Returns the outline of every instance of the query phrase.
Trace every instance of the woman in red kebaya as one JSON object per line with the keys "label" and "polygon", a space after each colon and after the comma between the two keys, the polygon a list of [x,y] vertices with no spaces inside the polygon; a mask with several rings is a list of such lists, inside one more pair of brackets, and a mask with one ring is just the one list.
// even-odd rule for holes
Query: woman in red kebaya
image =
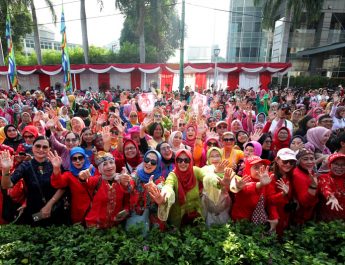
{"label": "woman in red kebaya", "polygon": [[91,195],[83,184],[79,179],[79,175],[84,173],[82,171],[90,171],[90,175],[93,176],[95,175],[95,169],[91,165],[86,154],[84,149],[80,147],[75,147],[70,150],[70,170],[63,173],[61,173],[61,169],[62,159],[57,153],[49,152],[48,157],[53,166],[53,173],[51,177],[51,186],[57,189],[69,187],[71,192],[71,217],[72,223],[82,223],[86,211],[90,204],[90,199]]}
{"label": "woman in red kebaya", "polygon": [[297,160],[297,167],[294,169],[292,181],[292,188],[294,192],[294,196],[297,201],[298,205],[297,209],[293,218],[293,222],[296,224],[303,224],[313,218],[314,214],[315,207],[318,201],[317,192],[318,186],[318,182],[317,178],[314,174],[315,162],[315,157],[313,152],[307,149],[301,149],[296,156]]}
{"label": "woman in red kebaya", "polygon": [[324,221],[330,221],[338,219],[345,220],[345,159],[345,155],[337,153],[329,156],[328,163],[330,168],[330,172],[319,177],[319,189],[322,196],[321,197],[319,212],[319,218]]}
{"label": "woman in red kebaya", "polygon": [[89,169],[82,173],[84,174],[79,174],[79,179],[85,182],[85,186],[89,189],[89,193],[93,195],[92,206],[85,218],[86,227],[95,227],[104,229],[112,227],[117,225],[125,219],[129,214],[129,194],[126,190],[130,180],[130,176],[126,174],[117,174],[116,169],[115,160],[112,154],[103,151],[99,151],[95,157],[95,162],[101,177],[91,177],[91,173]]}
{"label": "woman in red kebaya", "polygon": [[274,230],[278,220],[278,215],[275,207],[269,204],[269,198],[274,192],[270,186],[272,179],[269,175],[268,171],[270,162],[269,160],[264,160],[257,156],[252,156],[245,160],[245,172],[251,172],[244,176],[239,180],[235,177],[233,178],[230,186],[230,190],[235,193],[235,199],[230,217],[235,221],[245,219],[249,220],[256,224],[263,224],[270,221],[271,226],[271,230]]}
{"label": "woman in red kebaya", "polygon": [[279,218],[278,224],[276,230],[278,235],[282,235],[284,230],[288,227],[290,218],[290,213],[296,209],[297,204],[293,202],[292,187],[291,181],[294,176],[292,174],[296,164],[296,156],[295,152],[288,148],[284,148],[278,151],[277,156],[273,164],[273,172],[270,174],[273,179],[271,184],[275,192],[270,197],[270,203],[276,207],[278,212]]}

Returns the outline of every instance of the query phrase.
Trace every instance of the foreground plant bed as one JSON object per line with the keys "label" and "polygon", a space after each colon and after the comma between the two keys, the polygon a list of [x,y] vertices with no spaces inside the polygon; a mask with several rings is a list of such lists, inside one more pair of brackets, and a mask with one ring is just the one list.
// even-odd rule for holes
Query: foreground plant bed
{"label": "foreground plant bed", "polygon": [[202,224],[181,230],[171,229],[164,233],[154,230],[150,232],[147,238],[143,238],[138,231],[125,232],[121,229],[100,230],[86,229],[80,226],[65,227],[35,228],[24,226],[5,225],[0,227],[0,264],[304,264],[345,264],[345,222],[339,222],[311,224],[299,229],[293,229],[287,232],[285,237],[280,241],[274,236],[267,235],[263,227],[255,227],[251,224],[245,223],[240,223],[206,229]]}

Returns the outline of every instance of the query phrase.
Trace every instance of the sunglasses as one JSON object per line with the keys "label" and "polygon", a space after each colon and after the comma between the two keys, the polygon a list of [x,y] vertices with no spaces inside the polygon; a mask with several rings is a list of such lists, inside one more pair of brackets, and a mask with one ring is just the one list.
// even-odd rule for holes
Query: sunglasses
{"label": "sunglasses", "polygon": [[282,160],[282,163],[285,165],[289,164],[293,166],[296,165],[296,161],[294,160]]}
{"label": "sunglasses", "polygon": [[225,125],[223,126],[219,126],[216,128],[222,129],[226,129],[228,127]]}
{"label": "sunglasses", "polygon": [[111,131],[112,134],[117,135],[120,133],[117,131]]}
{"label": "sunglasses", "polygon": [[50,146],[37,144],[33,146],[37,149],[49,150],[48,149],[50,148],[48,147]]}
{"label": "sunglasses", "polygon": [[183,123],[179,123],[179,127],[185,126],[187,124]]}
{"label": "sunglasses", "polygon": [[148,158],[149,157],[145,157],[144,160],[145,163],[152,163],[150,164],[154,166],[157,165],[157,160]]}
{"label": "sunglasses", "polygon": [[190,158],[184,158],[184,159],[179,157],[177,159],[176,157],[176,162],[178,163],[182,163],[185,162],[183,163],[188,164],[192,161],[191,160]]}
{"label": "sunglasses", "polygon": [[236,140],[233,138],[223,138],[223,141],[226,142],[233,142]]}
{"label": "sunglasses", "polygon": [[24,135],[23,138],[26,139],[32,139],[36,137],[33,135]]}
{"label": "sunglasses", "polygon": [[84,160],[84,156],[74,156],[76,157],[72,157],[72,160],[73,162],[82,161]]}
{"label": "sunglasses", "polygon": [[219,145],[215,142],[208,142],[207,145],[209,147],[213,146],[211,147],[216,147]]}
{"label": "sunglasses", "polygon": [[130,117],[135,118],[133,117],[137,117],[137,115],[130,115]]}
{"label": "sunglasses", "polygon": [[209,119],[209,123],[216,122],[216,120],[214,119]]}

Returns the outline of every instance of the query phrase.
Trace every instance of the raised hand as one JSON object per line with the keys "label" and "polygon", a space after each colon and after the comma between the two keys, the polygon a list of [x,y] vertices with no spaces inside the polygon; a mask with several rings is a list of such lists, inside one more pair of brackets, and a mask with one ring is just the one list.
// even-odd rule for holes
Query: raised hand
{"label": "raised hand", "polygon": [[286,196],[289,192],[289,186],[281,179],[280,178],[277,182],[277,185],[280,190],[282,190],[282,191]]}
{"label": "raised hand", "polygon": [[221,173],[225,171],[223,170],[228,167],[230,163],[229,162],[228,160],[223,160],[222,162],[217,164],[215,168],[215,172],[217,173]]}
{"label": "raised hand", "polygon": [[120,120],[121,119],[115,119],[114,122],[115,127],[116,127],[119,132],[119,135],[122,135],[125,130],[125,129]]}
{"label": "raised hand", "polygon": [[53,151],[49,151],[48,156],[48,160],[50,161],[54,168],[60,169],[62,163],[62,159],[61,158],[57,153],[56,151],[52,152]]}
{"label": "raised hand", "polygon": [[243,177],[239,180],[235,179],[236,183],[236,185],[237,189],[241,190],[242,189],[249,183],[252,181],[250,176],[245,176]]}
{"label": "raised hand", "polygon": [[219,182],[222,186],[223,187],[227,189],[228,191],[230,184],[231,180],[235,175],[234,170],[233,172],[232,168],[227,167],[224,171],[224,175],[223,179],[219,178],[218,177]]}
{"label": "raised hand", "polygon": [[110,127],[108,126],[106,126],[102,128],[101,132],[102,138],[104,143],[109,143],[111,140],[111,136]]}
{"label": "raised hand", "polygon": [[85,170],[80,171],[78,176],[80,180],[84,180],[82,181],[86,180],[91,177],[91,170],[93,169],[93,165],[91,164],[89,168]]}
{"label": "raised hand", "polygon": [[107,118],[106,120],[106,115],[105,114],[101,114],[98,118],[97,120],[97,124],[101,126],[102,125],[106,122]]}
{"label": "raised hand", "polygon": [[260,179],[260,184],[261,186],[265,186],[271,183],[272,179],[269,175],[269,166],[263,166],[265,165],[261,166],[259,171]]}
{"label": "raised hand", "polygon": [[326,204],[326,205],[330,205],[331,206],[331,210],[337,210],[335,211],[343,210],[343,209],[340,205],[337,199],[337,198],[332,195],[333,196],[330,196]]}
{"label": "raised hand", "polygon": [[273,121],[276,117],[276,113],[271,111],[271,112],[268,113],[268,117],[270,121]]}
{"label": "raised hand", "polygon": [[258,141],[261,137],[263,134],[261,129],[258,129],[256,130],[250,134],[250,139],[253,141]]}
{"label": "raised hand", "polygon": [[120,181],[121,185],[125,186],[126,188],[130,182],[132,178],[131,177],[127,172],[126,168],[124,167],[123,166],[120,177]]}
{"label": "raised hand", "polygon": [[3,150],[5,151],[1,152],[1,166],[3,170],[9,171],[13,166],[14,161],[13,163],[14,158],[15,157],[11,156],[10,152],[7,150]]}

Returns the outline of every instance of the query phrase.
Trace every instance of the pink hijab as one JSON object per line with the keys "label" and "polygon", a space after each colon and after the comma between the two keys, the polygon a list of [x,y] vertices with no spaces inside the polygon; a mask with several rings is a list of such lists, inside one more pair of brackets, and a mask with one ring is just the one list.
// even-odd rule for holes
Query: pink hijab
{"label": "pink hijab", "polygon": [[330,150],[325,145],[321,143],[321,140],[326,133],[330,132],[330,130],[320,126],[319,126],[317,127],[316,127],[308,129],[307,134],[307,141],[308,141],[305,145],[306,148],[310,150],[314,151],[317,149],[321,151],[323,155],[324,154],[331,154]]}

